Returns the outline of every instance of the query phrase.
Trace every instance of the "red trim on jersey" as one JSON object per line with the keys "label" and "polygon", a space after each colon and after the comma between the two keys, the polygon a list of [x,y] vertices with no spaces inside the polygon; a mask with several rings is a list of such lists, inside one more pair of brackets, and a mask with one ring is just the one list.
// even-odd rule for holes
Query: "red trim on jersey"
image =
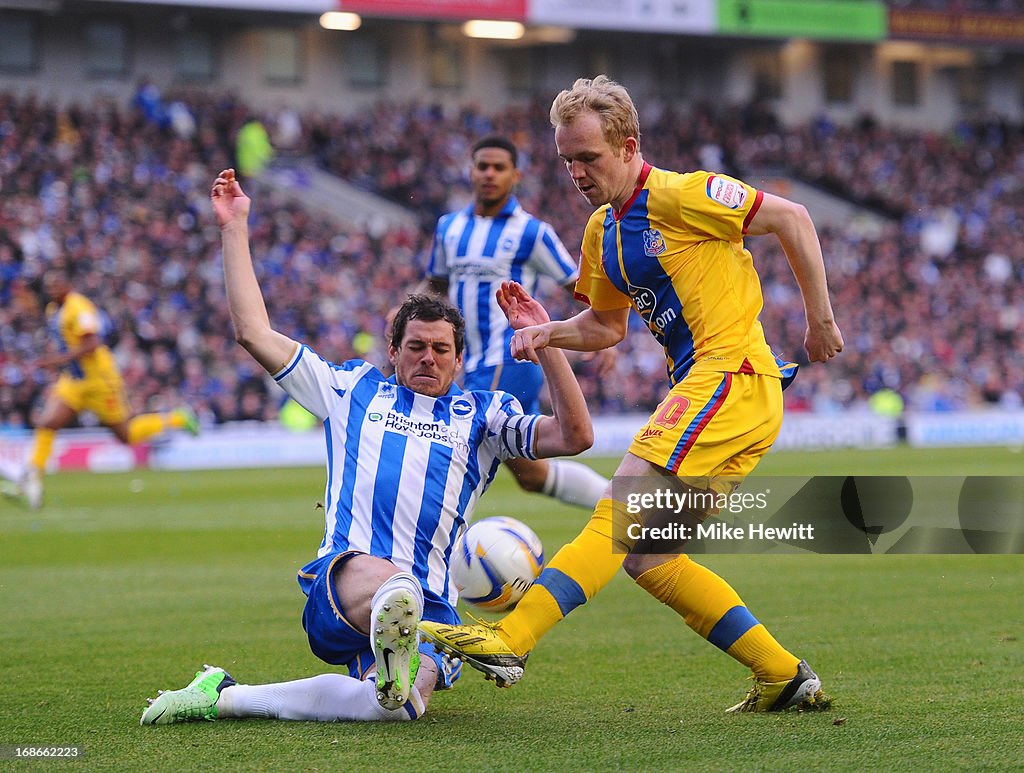
{"label": "red trim on jersey", "polygon": [[682,463],[689,451],[695,444],[702,431],[714,417],[726,401],[731,389],[733,373],[725,372],[724,377],[724,389],[715,402],[710,406],[698,425],[693,429],[692,433],[683,447],[679,452],[675,463],[669,470],[677,474]]}
{"label": "red trim on jersey", "polygon": [[621,221],[628,211],[642,190],[653,167],[645,161],[643,164],[636,186],[631,196],[620,210],[612,212],[616,221]]}
{"label": "red trim on jersey", "polygon": [[747,358],[745,358],[739,369],[735,372],[743,374],[756,374],[751,364]]}
{"label": "red trim on jersey", "polygon": [[750,223],[756,214],[762,204],[764,195],[763,191],[758,190],[751,208],[744,219],[742,232],[745,234]]}
{"label": "red trim on jersey", "polygon": [[575,299],[589,306],[592,306],[590,299],[585,295],[575,290],[573,294]]}

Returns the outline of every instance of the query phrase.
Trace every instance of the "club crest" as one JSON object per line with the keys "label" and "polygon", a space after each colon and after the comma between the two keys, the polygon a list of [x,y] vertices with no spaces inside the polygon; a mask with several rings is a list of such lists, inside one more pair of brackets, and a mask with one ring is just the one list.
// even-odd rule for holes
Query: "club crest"
{"label": "club crest", "polygon": [[643,232],[644,253],[649,257],[657,257],[665,252],[667,248],[664,238],[660,231],[656,229],[649,229]]}

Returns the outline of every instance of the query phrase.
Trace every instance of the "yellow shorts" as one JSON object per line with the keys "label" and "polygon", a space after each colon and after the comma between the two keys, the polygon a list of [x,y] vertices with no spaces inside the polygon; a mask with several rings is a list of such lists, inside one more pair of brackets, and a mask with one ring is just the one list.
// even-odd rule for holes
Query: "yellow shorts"
{"label": "yellow shorts", "polygon": [[60,376],[54,387],[54,393],[62,402],[78,413],[84,410],[94,413],[104,425],[113,425],[126,421],[130,416],[130,408],[120,374],[114,373],[101,377],[94,377],[83,379],[76,379],[64,373]]}
{"label": "yellow shorts", "polygon": [[629,450],[633,454],[669,471],[697,487],[731,492],[737,482],[752,471],[760,459],[770,448],[781,428],[783,409],[781,380],[775,377],[755,374],[703,371],[689,374],[671,390],[645,425],[635,436]]}

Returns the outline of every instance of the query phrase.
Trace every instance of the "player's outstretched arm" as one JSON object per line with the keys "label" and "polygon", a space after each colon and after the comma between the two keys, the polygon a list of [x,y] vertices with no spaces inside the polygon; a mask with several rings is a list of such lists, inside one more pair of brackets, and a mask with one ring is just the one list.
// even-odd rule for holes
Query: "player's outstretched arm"
{"label": "player's outstretched arm", "polygon": [[277,372],[291,357],[298,343],[272,329],[262,294],[253,268],[248,237],[248,219],[251,201],[243,192],[233,169],[225,169],[218,175],[211,189],[211,201],[216,219],[221,229],[226,292],[236,340],[270,373]]}
{"label": "player's outstretched arm", "polygon": [[629,308],[598,311],[590,308],[564,321],[552,321],[524,328],[514,334],[511,345],[511,353],[515,359],[538,362],[537,353],[542,349],[549,347],[586,352],[598,351],[617,345],[626,336]]}
{"label": "player's outstretched arm", "polygon": [[96,350],[103,343],[97,333],[85,333],[80,338],[77,346],[70,350],[40,357],[27,365],[33,368],[60,368]]}
{"label": "player's outstretched arm", "polygon": [[773,233],[778,237],[799,286],[805,309],[807,324],[804,343],[809,359],[814,362],[825,362],[843,350],[843,337],[835,321],[829,297],[823,257],[816,231],[806,208],[799,204],[780,197],[765,193],[760,207],[748,226],[747,233],[753,235]]}
{"label": "player's outstretched arm", "polygon": [[[538,457],[551,457],[577,454],[589,448],[594,442],[593,427],[583,394],[563,352],[556,348],[541,348],[535,354],[547,380],[553,415],[543,417],[537,422],[535,451]],[[532,298],[519,283],[506,281],[502,283],[496,293],[496,300],[508,319],[512,328],[517,331],[546,324],[551,321],[542,304]]]}

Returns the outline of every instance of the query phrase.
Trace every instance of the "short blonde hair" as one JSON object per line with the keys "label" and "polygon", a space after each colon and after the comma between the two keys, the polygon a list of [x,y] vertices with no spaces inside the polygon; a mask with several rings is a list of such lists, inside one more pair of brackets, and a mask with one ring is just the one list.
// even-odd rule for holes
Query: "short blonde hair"
{"label": "short blonde hair", "polygon": [[550,111],[550,122],[554,128],[570,123],[582,112],[591,111],[597,114],[601,122],[604,138],[613,149],[620,150],[628,137],[640,138],[639,118],[634,104],[626,89],[620,84],[601,74],[592,79],[580,78],[575,81],[571,89],[561,91],[553,101]]}

